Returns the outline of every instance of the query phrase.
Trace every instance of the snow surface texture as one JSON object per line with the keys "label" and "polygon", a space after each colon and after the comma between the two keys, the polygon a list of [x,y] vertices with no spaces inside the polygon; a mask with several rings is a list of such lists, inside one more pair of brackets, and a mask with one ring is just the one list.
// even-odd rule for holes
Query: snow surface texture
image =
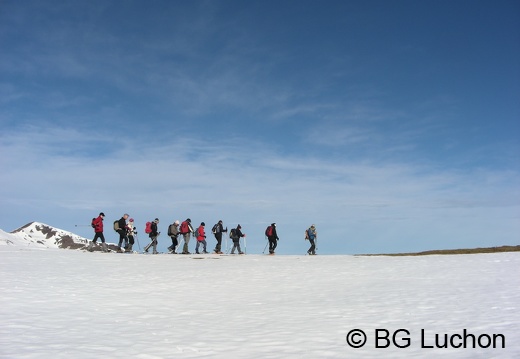
{"label": "snow surface texture", "polygon": [[[401,358],[405,357],[482,358],[520,358],[520,282],[518,274],[520,253],[443,256],[398,257],[308,256],[284,256],[152,255],[105,253],[56,249],[36,250],[26,246],[3,245],[0,251],[0,358],[346,358]],[[435,345],[435,334],[462,333],[464,329],[478,337],[483,334],[503,334],[506,348],[475,348],[421,348],[421,329],[425,330],[425,346]],[[409,337],[412,343],[406,348],[375,348],[375,329],[397,330],[406,329],[411,335],[399,335],[398,345],[404,345],[402,337]],[[363,329],[369,337],[364,347],[355,350],[347,345],[346,337],[352,329]]]}

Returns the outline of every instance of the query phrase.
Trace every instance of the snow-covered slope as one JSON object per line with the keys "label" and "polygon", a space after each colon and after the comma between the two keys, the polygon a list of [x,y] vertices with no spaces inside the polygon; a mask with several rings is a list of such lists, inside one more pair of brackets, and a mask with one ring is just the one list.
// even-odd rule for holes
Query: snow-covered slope
{"label": "snow-covered slope", "polygon": [[[225,359],[308,358],[520,358],[520,253],[510,253],[405,257],[302,256],[247,255],[243,256],[193,255],[133,255],[78,251],[18,249],[12,246],[0,246],[0,358],[221,358]],[[362,330],[368,339],[360,349],[351,346],[363,344]]]}
{"label": "snow-covered slope", "polygon": [[16,246],[38,248],[42,249],[49,248],[59,248],[76,249],[83,248],[88,244],[88,240],[73,233],[66,231],[38,222],[32,222],[9,233],[0,230],[0,245],[12,245]]}

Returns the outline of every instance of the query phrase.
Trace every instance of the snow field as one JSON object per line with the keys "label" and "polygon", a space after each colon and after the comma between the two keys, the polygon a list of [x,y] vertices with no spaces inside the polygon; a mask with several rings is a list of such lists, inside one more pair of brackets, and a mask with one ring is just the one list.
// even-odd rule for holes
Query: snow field
{"label": "snow field", "polygon": [[[444,256],[400,257],[304,256],[269,256],[265,255],[225,256],[142,255],[86,252],[67,250],[29,250],[3,245],[0,250],[0,358],[316,358],[375,357],[512,358],[520,356],[520,281],[518,277],[520,253]],[[500,333],[506,337],[505,348],[423,348],[435,344],[435,335],[462,333],[463,329],[475,335]],[[410,345],[405,348],[376,348],[375,329],[385,329],[391,332],[401,329],[409,330]],[[352,329],[362,329],[368,337],[364,347],[355,349],[346,344],[346,336]],[[421,329],[426,333],[425,343],[421,343]]]}

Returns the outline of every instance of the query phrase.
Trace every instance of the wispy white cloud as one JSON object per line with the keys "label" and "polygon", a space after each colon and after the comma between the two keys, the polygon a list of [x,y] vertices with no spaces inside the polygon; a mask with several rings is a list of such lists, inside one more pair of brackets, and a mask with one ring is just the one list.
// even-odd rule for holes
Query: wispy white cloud
{"label": "wispy white cloud", "polygon": [[[159,216],[225,217],[230,221],[246,221],[257,228],[274,219],[285,223],[288,233],[300,233],[303,223],[318,221],[334,245],[342,246],[345,231],[369,246],[382,240],[409,241],[421,233],[432,240],[451,230],[463,240],[499,233],[510,240],[512,231],[501,231],[499,223],[509,229],[519,227],[511,209],[519,204],[517,143],[483,140],[486,127],[473,126],[461,111],[463,98],[447,91],[431,90],[429,85],[411,84],[383,71],[393,65],[378,67],[354,49],[341,52],[338,46],[324,46],[332,53],[321,56],[322,45],[306,47],[303,43],[293,47],[291,35],[274,42],[283,26],[270,29],[246,21],[259,18],[244,7],[234,16],[224,16],[216,2],[169,4],[175,11],[136,12],[141,8],[128,5],[114,15],[114,3],[62,4],[53,5],[15,5],[12,17],[0,16],[0,42],[8,48],[0,63],[0,72],[6,75],[0,86],[0,120],[4,126],[0,137],[1,199],[14,207],[2,209],[1,223],[24,217],[57,225],[54,221],[74,221],[102,208],[108,212],[132,211],[136,217]],[[495,221],[497,217],[513,218],[506,223]],[[49,216],[49,219],[31,218],[35,215]],[[411,86],[402,91],[397,87],[401,84]]]}
{"label": "wispy white cloud", "polygon": [[[77,155],[81,148],[114,141],[110,138],[98,138],[96,144],[90,142],[91,135],[67,129],[33,127],[1,138],[1,152],[11,155],[2,159],[1,189],[0,196],[8,206],[2,209],[3,224],[8,224],[10,207],[28,207],[30,212],[50,209],[48,222],[77,221],[95,211],[102,210],[115,215],[119,212],[130,212],[141,221],[151,216],[170,217],[190,217],[204,220],[224,218],[229,221],[247,223],[250,229],[261,233],[262,224],[273,220],[283,223],[289,243],[297,240],[292,232],[310,222],[319,222],[330,237],[331,244],[340,239],[345,225],[365,222],[368,227],[358,231],[364,242],[369,249],[373,244],[370,236],[378,238],[389,224],[409,229],[421,226],[435,218],[444,220],[440,227],[453,227],[471,218],[475,226],[486,225],[497,208],[500,213],[511,212],[520,205],[520,193],[514,186],[520,175],[515,172],[497,172],[477,171],[466,173],[422,167],[404,163],[374,163],[354,160],[330,161],[324,158],[287,157],[252,141],[245,147],[224,144],[199,142],[192,138],[170,144],[141,143],[137,146],[120,145],[111,153],[102,153],[96,158]],[[459,238],[456,243],[464,243],[472,238]],[[431,228],[433,237],[439,229]],[[404,231],[401,238],[411,236]],[[391,250],[394,246],[390,243],[386,245]],[[485,238],[492,244],[495,239]],[[25,218],[29,221],[40,218]]]}

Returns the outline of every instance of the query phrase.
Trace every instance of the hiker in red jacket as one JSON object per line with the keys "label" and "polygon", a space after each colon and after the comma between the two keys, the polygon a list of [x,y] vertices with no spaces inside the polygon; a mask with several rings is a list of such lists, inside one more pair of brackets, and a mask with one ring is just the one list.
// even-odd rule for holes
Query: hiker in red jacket
{"label": "hiker in red jacket", "polygon": [[196,249],[196,253],[199,254],[199,247],[202,243],[203,249],[203,253],[208,253],[206,250],[207,245],[205,231],[205,224],[203,221],[196,231],[197,240]]}
{"label": "hiker in red jacket", "polygon": [[95,233],[94,239],[90,242],[88,247],[87,249],[92,252],[93,250],[93,245],[96,244],[97,239],[100,238],[100,239],[102,243],[102,250],[105,252],[109,251],[108,250],[106,245],[104,236],[103,231],[103,220],[105,216],[103,212],[101,212],[98,217],[92,220],[92,225],[94,229]]}

